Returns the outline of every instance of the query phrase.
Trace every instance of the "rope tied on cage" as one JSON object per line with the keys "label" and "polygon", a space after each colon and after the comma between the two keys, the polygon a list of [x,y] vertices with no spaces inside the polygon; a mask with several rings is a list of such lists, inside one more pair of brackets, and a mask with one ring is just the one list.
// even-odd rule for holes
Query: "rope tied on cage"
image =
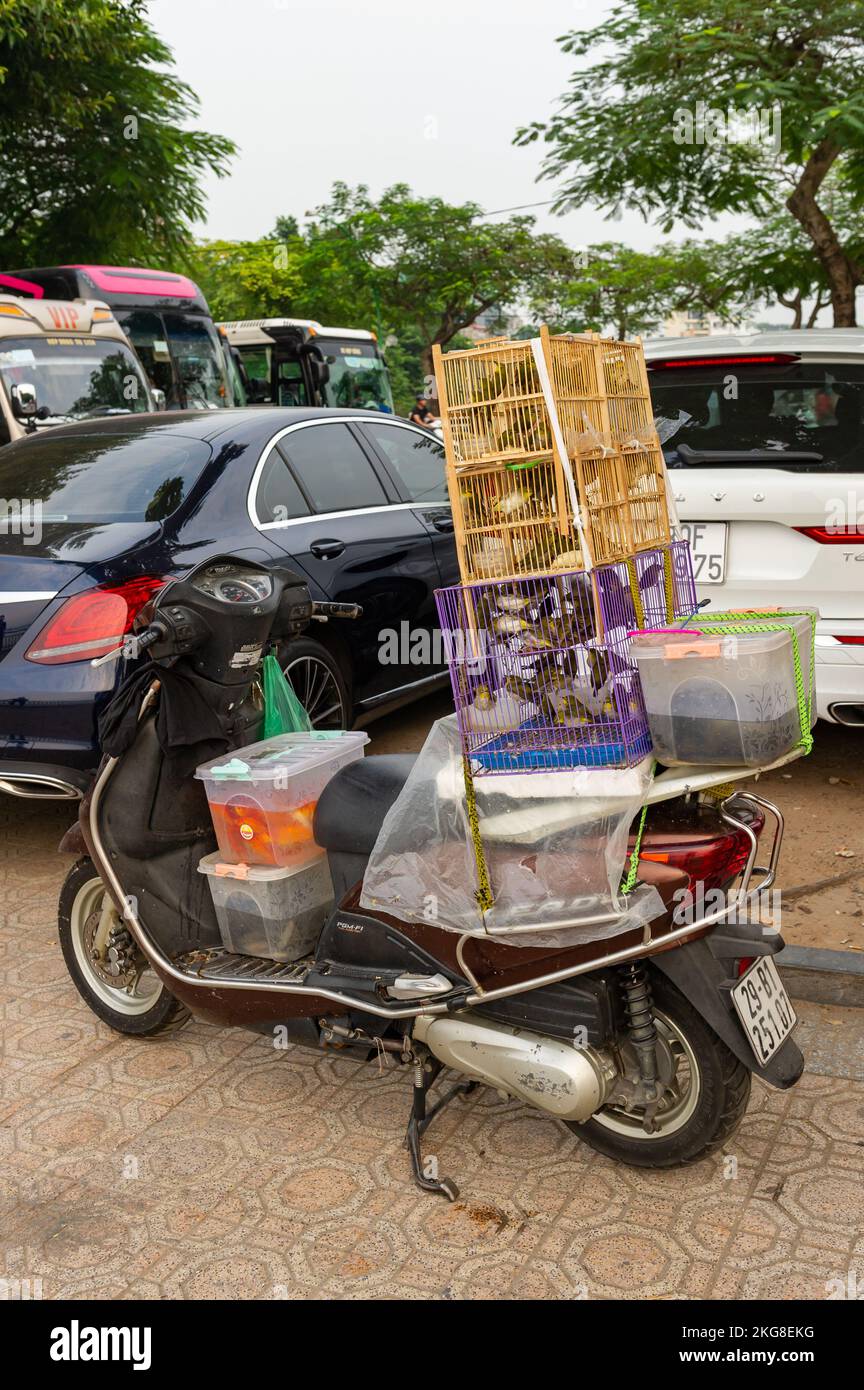
{"label": "rope tied on cage", "polygon": [[473,850],[477,872],[478,887],[474,895],[481,912],[485,913],[494,905],[494,898],[482,843],[473,777],[471,772],[469,758],[464,754],[462,760],[466,799],[466,806]]}
{"label": "rope tied on cage", "polygon": [[[629,865],[627,873],[621,882],[619,890],[623,896],[629,895],[635,888],[638,877],[640,855],[647,815],[648,807],[647,801],[642,808],[636,834],[634,846],[629,857]],[[653,781],[657,765],[656,761],[652,760],[650,775],[650,781]]]}
{"label": "rope tied on cage", "polygon": [[627,561],[627,569],[634,612],[637,627],[642,629],[645,625],[645,615],[639,583],[639,578],[635,559],[632,555]]}

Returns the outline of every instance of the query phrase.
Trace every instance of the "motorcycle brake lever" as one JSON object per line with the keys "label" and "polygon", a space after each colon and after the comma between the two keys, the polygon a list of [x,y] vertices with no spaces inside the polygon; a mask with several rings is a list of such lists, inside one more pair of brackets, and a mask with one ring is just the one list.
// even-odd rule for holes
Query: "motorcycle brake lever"
{"label": "motorcycle brake lever", "polygon": [[90,663],[91,667],[99,667],[111,661],[123,658],[135,659],[144,650],[156,643],[165,633],[164,626],[155,624],[140,634],[130,634],[120,646],[97,658],[92,659]]}

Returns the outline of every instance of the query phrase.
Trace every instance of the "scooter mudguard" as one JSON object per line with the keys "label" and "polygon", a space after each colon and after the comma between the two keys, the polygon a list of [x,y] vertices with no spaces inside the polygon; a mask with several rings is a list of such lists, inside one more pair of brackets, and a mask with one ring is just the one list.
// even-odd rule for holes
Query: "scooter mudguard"
{"label": "scooter mudguard", "polygon": [[804,1069],[803,1055],[792,1037],[788,1037],[766,1065],[759,1065],[737,1017],[731,997],[731,987],[737,982],[731,962],[736,958],[777,953],[785,944],[779,935],[766,937],[759,923],[744,923],[732,928],[718,928],[718,941],[711,937],[698,939],[677,949],[659,953],[652,958],[652,965],[666,975],[740,1061],[750,1070],[775,1088],[786,1089],[797,1083]]}

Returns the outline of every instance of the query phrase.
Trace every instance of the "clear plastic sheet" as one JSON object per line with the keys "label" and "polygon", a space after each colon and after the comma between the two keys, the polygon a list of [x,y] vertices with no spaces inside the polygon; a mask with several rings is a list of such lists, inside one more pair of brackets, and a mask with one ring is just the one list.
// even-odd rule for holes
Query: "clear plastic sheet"
{"label": "clear plastic sheet", "polygon": [[477,778],[475,788],[484,853],[495,900],[493,908],[483,915],[475,899],[478,879],[466,806],[460,738],[455,715],[435,722],[404,788],[384,820],[364,878],[360,906],[386,911],[401,919],[428,922],[459,933],[495,934],[514,945],[564,947],[613,936],[646,923],[664,913],[663,902],[655,889],[642,886],[624,898],[618,890],[625,871],[629,826],[643,805],[651,780],[652,758],[631,769],[583,769]]}

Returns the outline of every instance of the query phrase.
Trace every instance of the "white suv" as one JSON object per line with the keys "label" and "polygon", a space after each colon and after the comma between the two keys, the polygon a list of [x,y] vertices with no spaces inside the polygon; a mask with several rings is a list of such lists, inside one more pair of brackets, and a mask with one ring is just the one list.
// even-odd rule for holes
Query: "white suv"
{"label": "white suv", "polygon": [[864,726],[864,329],[768,331],[742,336],[653,340],[645,345],[653,404],[683,528],[693,548],[699,597],[715,608],[815,605],[820,611],[816,657],[817,708],[822,718]]}

